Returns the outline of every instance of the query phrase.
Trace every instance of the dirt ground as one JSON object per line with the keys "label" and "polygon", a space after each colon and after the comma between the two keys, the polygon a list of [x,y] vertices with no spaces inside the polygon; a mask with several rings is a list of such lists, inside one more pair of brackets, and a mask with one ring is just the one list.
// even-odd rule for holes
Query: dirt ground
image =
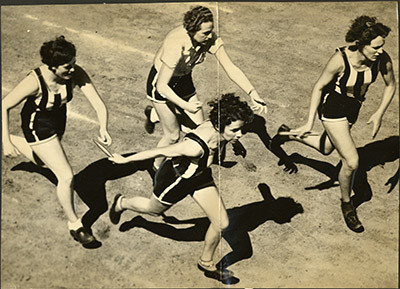
{"label": "dirt ground", "polygon": [[[254,288],[327,288],[398,288],[399,236],[399,189],[398,185],[399,149],[399,102],[397,93],[385,115],[380,132],[375,139],[371,139],[371,127],[365,123],[380,104],[384,83],[380,77],[371,87],[358,121],[351,131],[359,151],[362,165],[356,182],[361,193],[372,189],[372,199],[360,205],[357,212],[366,230],[359,235],[347,229],[341,216],[339,187],[331,180],[339,160],[337,153],[324,156],[309,148],[296,143],[284,144],[284,148],[297,164],[298,174],[289,174],[277,165],[278,159],[265,147],[256,134],[250,132],[241,139],[248,153],[245,158],[236,155],[228,148],[225,167],[212,166],[214,177],[228,209],[231,224],[218,252],[217,261],[227,254],[234,260],[229,268],[237,277],[229,284],[224,284],[204,276],[196,267],[208,222],[201,210],[189,196],[168,211],[169,220],[126,212],[118,226],[111,225],[106,208],[117,194],[150,196],[152,181],[146,169],[147,163],[113,166],[94,145],[91,139],[96,137],[98,129],[95,113],[81,92],[75,90],[74,98],[69,107],[69,118],[63,144],[76,176],[76,192],[85,202],[76,197],[78,215],[85,215],[101,247],[90,249],[83,248],[69,236],[65,217],[56,197],[54,176],[30,164],[22,157],[2,159],[1,268],[1,288],[207,288],[211,287]],[[110,131],[114,142],[111,148],[114,152],[129,153],[155,146],[161,135],[160,125],[151,136],[144,131],[144,107],[150,103],[145,97],[145,83],[153,56],[167,32],[181,23],[182,16],[194,3],[151,3],[145,4],[126,4],[7,6],[1,7],[2,95],[6,95],[30,70],[40,64],[39,49],[42,43],[62,34],[78,48],[78,63],[88,71],[109,109]],[[366,2],[267,3],[259,2],[239,2],[207,3],[217,17],[216,29],[223,39],[228,53],[234,62],[243,70],[266,101],[269,110],[265,118],[268,135],[273,136],[282,123],[295,127],[306,122],[311,89],[335,48],[345,44],[344,37],[351,20],[362,14],[374,16],[393,29],[386,40],[385,49],[391,56],[398,76],[398,45],[397,2]],[[193,76],[199,97],[205,102],[225,92],[235,92],[246,100],[246,95],[229,80],[211,54],[204,63],[195,68]],[[11,132],[20,135],[19,105],[10,114]],[[315,130],[321,130],[321,124],[316,120]]]}

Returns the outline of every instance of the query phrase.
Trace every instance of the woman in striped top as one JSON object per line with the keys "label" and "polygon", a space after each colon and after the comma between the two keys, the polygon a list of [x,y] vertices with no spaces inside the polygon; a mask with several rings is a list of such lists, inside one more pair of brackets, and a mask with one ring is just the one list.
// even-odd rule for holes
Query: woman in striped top
{"label": "woman in striped top", "polygon": [[[43,65],[31,71],[2,101],[2,127],[3,131],[2,140],[4,156],[15,156],[22,154],[36,164],[47,166],[56,176],[58,181],[57,188],[57,196],[68,219],[68,227],[73,238],[84,245],[92,244],[95,240],[90,231],[83,226],[75,211],[73,199],[73,172],[60,141],[65,130],[66,122],[66,105],[72,98],[72,91],[75,86],[79,87],[92,105],[96,112],[100,123],[99,140],[108,145],[111,143],[111,138],[107,130],[107,111],[106,107],[84,69],[75,64],[76,49],[74,45],[66,40],[63,35],[54,40],[44,43],[40,50]],[[21,114],[23,137],[9,134],[9,111],[21,102],[25,102]]]}
{"label": "woman in striped top", "polygon": [[[311,100],[307,123],[299,128],[291,130],[286,125],[282,125],[273,140],[278,145],[290,140],[295,140],[310,146],[328,156],[335,148],[340,156],[342,165],[339,174],[339,181],[341,193],[341,205],[343,216],[348,227],[355,232],[362,232],[364,228],[358,218],[350,197],[353,177],[358,166],[359,158],[354,141],[349,130],[356,121],[367,91],[370,84],[376,80],[378,73],[382,75],[385,85],[382,100],[377,110],[370,118],[367,123],[373,125],[372,134],[373,139],[378,132],[382,122],[382,118],[395,93],[395,80],[392,61],[387,52],[383,50],[385,39],[390,32],[390,28],[377,21],[376,17],[360,16],[353,21],[344,39],[351,45],[338,49],[328,62],[312,91]],[[317,111],[325,130],[320,135],[310,135]],[[283,131],[290,131],[293,135],[278,135]]]}

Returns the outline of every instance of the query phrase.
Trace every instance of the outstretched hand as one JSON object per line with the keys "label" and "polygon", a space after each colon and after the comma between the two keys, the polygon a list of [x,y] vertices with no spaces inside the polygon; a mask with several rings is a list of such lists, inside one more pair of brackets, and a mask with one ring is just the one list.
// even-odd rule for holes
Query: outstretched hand
{"label": "outstretched hand", "polygon": [[102,143],[108,146],[111,145],[112,141],[112,139],[110,135],[107,130],[104,130],[100,129],[99,134],[98,140]]}
{"label": "outstretched hand", "polygon": [[291,133],[292,131],[294,135],[295,134],[297,138],[302,138],[307,136],[308,135],[313,133],[312,130],[313,125],[307,124],[298,128],[290,130]]}
{"label": "outstretched hand", "polygon": [[123,164],[128,162],[126,158],[119,154],[115,153],[114,154],[113,152],[112,157],[107,158],[112,162],[118,164]]}
{"label": "outstretched hand", "polygon": [[251,109],[255,112],[262,114],[262,113],[266,114],[267,112],[267,106],[264,100],[258,95],[257,91],[253,90],[252,90],[250,94],[251,102]]}

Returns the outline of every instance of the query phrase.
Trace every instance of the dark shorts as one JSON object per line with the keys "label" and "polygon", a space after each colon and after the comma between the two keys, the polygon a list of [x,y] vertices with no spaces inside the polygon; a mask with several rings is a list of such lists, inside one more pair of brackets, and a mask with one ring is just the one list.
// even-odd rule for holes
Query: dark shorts
{"label": "dark shorts", "polygon": [[172,164],[172,160],[167,160],[162,163],[155,176],[154,181],[154,186],[153,193],[156,198],[162,203],[166,205],[172,205],[180,201],[189,195],[193,195],[195,191],[205,188],[210,187],[215,185],[212,175],[212,172],[210,168],[207,168],[196,175],[192,177],[187,179],[183,178],[177,173]]}
{"label": "dark shorts", "polygon": [[350,124],[354,124],[357,120],[362,103],[356,99],[351,97],[345,96],[335,92],[331,92],[322,96],[320,104],[318,108],[319,118],[323,120],[332,120],[347,119]]}
{"label": "dark shorts", "polygon": [[[193,83],[191,73],[183,76],[178,76],[172,77],[168,84],[171,88],[178,96],[187,101],[194,95],[196,94],[196,90]],[[152,67],[147,80],[147,96],[150,100],[161,103],[166,103],[167,99],[158,92],[156,88],[156,84],[158,79],[158,72],[153,65]]]}
{"label": "dark shorts", "polygon": [[23,131],[24,136],[28,143],[34,143],[44,141],[57,136],[61,138],[65,131],[66,125],[66,105],[63,105],[59,108],[55,110],[51,111],[42,111],[37,109],[34,104],[26,103],[23,108],[21,112],[21,118],[22,122],[21,126]]}

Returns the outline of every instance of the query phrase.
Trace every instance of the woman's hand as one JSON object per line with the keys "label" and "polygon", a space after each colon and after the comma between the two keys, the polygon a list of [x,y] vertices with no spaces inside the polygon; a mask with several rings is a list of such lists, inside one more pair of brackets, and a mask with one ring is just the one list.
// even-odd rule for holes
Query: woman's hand
{"label": "woman's hand", "polygon": [[19,151],[11,142],[3,141],[3,152],[6,157],[15,157],[21,154]]}
{"label": "woman's hand", "polygon": [[201,109],[202,107],[202,102],[198,101],[193,101],[195,102],[187,102],[187,103],[183,109],[191,113],[195,113]]}
{"label": "woman's hand", "polygon": [[112,154],[112,157],[107,158],[114,163],[119,164],[124,164],[130,161],[126,160],[128,159],[119,154],[116,153]]}
{"label": "woman's hand", "polygon": [[373,114],[367,122],[367,124],[368,124],[372,123],[373,125],[372,134],[372,138],[375,138],[380,128],[382,120],[382,114],[376,112],[376,113]]}
{"label": "woman's hand", "polygon": [[98,140],[102,143],[108,146],[111,145],[112,141],[112,139],[107,130],[101,129],[99,131],[99,135]]}
{"label": "woman's hand", "polygon": [[259,95],[255,89],[252,89],[249,94],[251,101],[251,108],[254,112],[265,113],[266,115],[267,111],[267,107],[265,102]]}
{"label": "woman's hand", "polygon": [[298,128],[290,130],[291,132],[295,133],[297,138],[302,138],[306,136],[311,133],[312,133],[312,130],[313,124],[310,124],[308,123]]}

